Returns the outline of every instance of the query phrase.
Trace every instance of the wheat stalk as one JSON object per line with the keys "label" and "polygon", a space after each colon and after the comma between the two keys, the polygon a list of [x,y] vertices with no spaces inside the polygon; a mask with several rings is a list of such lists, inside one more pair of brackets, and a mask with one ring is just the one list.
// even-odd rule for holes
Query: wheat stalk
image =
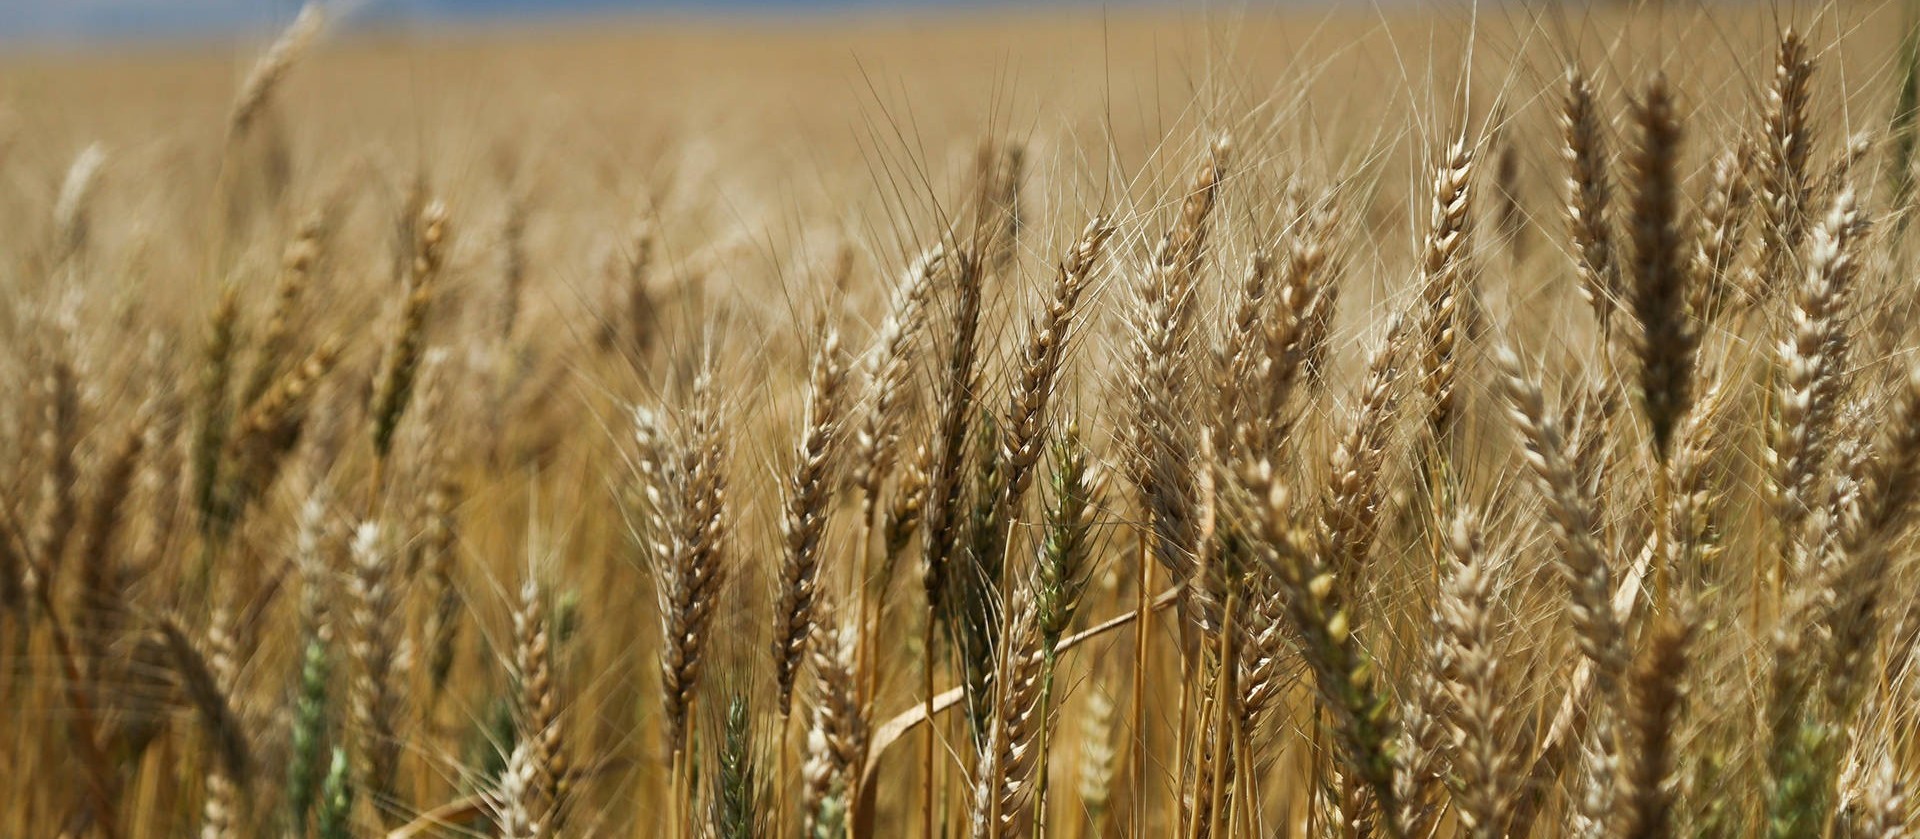
{"label": "wheat stalk", "polygon": [[1776,343],[1775,354],[1780,373],[1768,458],[1775,515],[1781,525],[1783,556],[1793,557],[1802,536],[1800,529],[1814,505],[1815,483],[1831,453],[1830,438],[1847,379],[1848,349],[1848,310],[1858,266],[1857,247],[1864,230],[1851,190],[1841,192],[1825,220],[1814,232],[1805,278],[1796,292],[1789,313],[1789,332]]}
{"label": "wheat stalk", "polygon": [[1694,628],[1688,617],[1668,616],[1655,626],[1629,686],[1631,697],[1629,762],[1623,767],[1620,779],[1625,803],[1624,825],[1618,835],[1643,839],[1673,835],[1674,827],[1672,778],[1679,717],[1684,697],[1681,685],[1688,663],[1688,656]]}
{"label": "wheat stalk", "polygon": [[381,804],[397,795],[398,762],[402,743],[399,730],[402,696],[393,689],[398,662],[395,631],[399,594],[389,551],[383,543],[382,529],[378,522],[367,521],[356,528],[349,547],[353,571],[348,587],[352,602],[353,637],[349,647],[358,667],[350,688],[352,717],[357,737],[356,744],[362,791]]}
{"label": "wheat stalk", "polygon": [[295,19],[258,59],[243,81],[236,96],[228,122],[231,136],[237,138],[245,136],[269,103],[271,96],[287,74],[318,37],[326,25],[325,5],[317,0],[304,3]]}
{"label": "wheat stalk", "polygon": [[1696,279],[1688,308],[1704,325],[1716,322],[1730,295],[1737,290],[1735,270],[1744,242],[1749,220],[1752,194],[1748,171],[1753,167],[1752,144],[1740,142],[1714,160],[1710,187],[1700,209],[1700,223],[1693,263]]}
{"label": "wheat stalk", "polygon": [[1679,150],[1681,127],[1665,77],[1657,74],[1650,79],[1630,109],[1639,139],[1628,159],[1630,198],[1629,226],[1628,299],[1638,326],[1633,343],[1640,362],[1640,396],[1655,456],[1664,463],[1671,449],[1672,432],[1691,404],[1694,358],[1699,342],[1698,328],[1687,312],[1691,274],[1680,220]]}
{"label": "wheat stalk", "polygon": [[1372,797],[1371,809],[1385,821],[1383,827],[1390,836],[1404,836],[1395,794],[1397,719],[1394,705],[1375,682],[1375,664],[1356,639],[1353,610],[1313,531],[1295,524],[1289,492],[1276,481],[1270,463],[1247,466],[1240,478],[1248,506],[1239,516],[1257,540],[1257,556],[1286,594],[1284,605],[1290,627],[1297,633],[1324,706],[1335,718],[1347,769]]}
{"label": "wheat stalk", "polygon": [[560,715],[558,691],[552,670],[549,620],[540,588],[531,576],[522,584],[518,606],[514,613],[514,671],[518,679],[524,739],[517,749],[525,749],[527,765],[522,771],[530,775],[532,786],[519,795],[516,805],[525,810],[528,825],[536,837],[554,835],[562,829],[573,779],[566,751],[565,730]]}
{"label": "wheat stalk", "polygon": [[1326,496],[1320,516],[1318,538],[1332,567],[1343,574],[1357,574],[1371,552],[1383,501],[1383,482],[1380,475],[1391,436],[1392,422],[1399,403],[1398,387],[1408,339],[1404,319],[1397,316],[1367,363],[1368,370],[1346,431],[1330,455]]}
{"label": "wheat stalk", "polygon": [[1031,478],[1032,470],[1040,458],[1048,406],[1057,388],[1057,380],[1068,349],[1079,302],[1097,270],[1103,246],[1116,230],[1104,217],[1097,216],[1090,221],[1062,259],[1045,306],[1029,325],[1019,358],[1018,373],[1006,415],[1003,459],[1006,464],[1005,507],[1010,514],[1017,511]]}
{"label": "wheat stalk", "polygon": [[822,623],[816,630],[820,635],[809,647],[809,657],[813,665],[817,693],[806,743],[808,757],[802,769],[803,783],[802,823],[804,835],[816,837],[842,835],[853,804],[861,798],[858,786],[864,772],[868,733],[856,680],[857,630],[851,627],[832,630]]}
{"label": "wheat stalk", "polygon": [[1758,174],[1757,190],[1762,200],[1761,252],[1757,278],[1748,285],[1767,298],[1792,279],[1796,257],[1807,229],[1811,186],[1810,162],[1813,139],[1809,108],[1814,64],[1804,40],[1790,27],[1781,36],[1761,134],[1763,158]]}
{"label": "wheat stalk", "polygon": [[897,289],[887,317],[875,339],[877,352],[872,358],[873,397],[857,438],[854,480],[863,492],[865,520],[871,522],[884,485],[898,456],[899,441],[906,419],[919,336],[927,322],[927,307],[939,279],[948,269],[948,250],[940,246],[925,253],[911,266]]}
{"label": "wheat stalk", "polygon": [[1566,73],[1566,88],[1559,117],[1562,136],[1561,156],[1566,166],[1564,209],[1569,229],[1568,238],[1580,282],[1580,291],[1594,312],[1604,343],[1610,334],[1612,314],[1621,295],[1610,211],[1612,192],[1605,126],[1596,95],[1584,70],[1571,66]]}
{"label": "wheat stalk", "polygon": [[1446,702],[1438,710],[1451,739],[1452,770],[1457,779],[1455,802],[1464,826],[1474,837],[1499,837],[1507,824],[1517,782],[1505,739],[1508,717],[1496,691],[1500,653],[1496,647],[1494,607],[1496,590],[1492,567],[1471,513],[1463,512],[1455,517],[1445,543],[1454,566],[1435,614],[1443,665],[1436,668],[1441,675]]}
{"label": "wheat stalk", "polygon": [[413,385],[423,352],[426,323],[434,297],[447,243],[448,220],[445,205],[436,201],[427,204],[420,214],[413,254],[406,277],[407,293],[380,368],[368,413],[370,417],[373,445],[377,458],[384,461],[391,449],[394,434],[413,394]]}
{"label": "wheat stalk", "polygon": [[[669,750],[678,759],[688,747],[690,717],[716,600],[727,576],[727,481],[724,469],[728,447],[712,369],[704,369],[694,383],[693,405],[681,450],[662,453],[676,461],[652,468],[672,470],[657,478],[665,529],[652,535],[662,562],[661,608],[665,646],[661,653],[663,707]],[[641,434],[652,433],[644,423],[637,427]]]}
{"label": "wheat stalk", "polygon": [[1612,596],[1611,573],[1602,547],[1598,504],[1592,495],[1591,485],[1573,470],[1557,420],[1548,411],[1539,386],[1526,373],[1519,358],[1509,347],[1498,347],[1493,355],[1513,421],[1524,447],[1526,462],[1545,504],[1546,515],[1559,549],[1556,566],[1569,584],[1569,613],[1584,654],[1598,664],[1598,680],[1602,695],[1611,695],[1626,667],[1627,655],[1620,622],[1608,602]]}
{"label": "wheat stalk", "polygon": [[772,649],[779,700],[776,708],[783,717],[790,713],[795,679],[815,628],[814,610],[819,569],[819,552],[831,506],[830,458],[836,453],[841,432],[841,393],[846,375],[837,334],[829,330],[821,338],[809,374],[806,417],[793,474],[788,478],[784,525],[786,549],[780,571],[779,598],[775,613],[776,636]]}
{"label": "wheat stalk", "polygon": [[1423,343],[1417,375],[1428,404],[1428,428],[1436,441],[1448,440],[1454,419],[1457,382],[1456,343],[1462,325],[1461,298],[1469,293],[1466,261],[1471,251],[1470,215],[1472,208],[1471,183],[1474,155],[1463,137],[1453,142],[1443,163],[1436,169],[1432,200],[1420,269],[1422,306],[1420,330]]}

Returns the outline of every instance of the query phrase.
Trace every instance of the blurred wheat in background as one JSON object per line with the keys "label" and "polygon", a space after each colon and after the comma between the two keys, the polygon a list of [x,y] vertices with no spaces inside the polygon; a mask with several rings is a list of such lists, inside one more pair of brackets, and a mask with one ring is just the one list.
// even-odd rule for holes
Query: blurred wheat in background
{"label": "blurred wheat in background", "polygon": [[1802,7],[1066,10],[452,32],[418,39],[342,27],[337,8],[311,4],[270,45],[7,53],[0,66],[0,673],[0,835],[12,837],[1108,837],[1903,837],[1919,761],[1920,375],[1913,210],[1920,44],[1908,9],[1837,4]]}

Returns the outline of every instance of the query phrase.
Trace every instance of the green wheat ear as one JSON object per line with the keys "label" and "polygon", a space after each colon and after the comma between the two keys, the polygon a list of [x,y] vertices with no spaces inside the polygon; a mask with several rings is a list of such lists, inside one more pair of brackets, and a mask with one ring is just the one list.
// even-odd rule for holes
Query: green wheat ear
{"label": "green wheat ear", "polygon": [[325,780],[317,819],[318,839],[352,839],[351,818],[354,800],[354,794],[350,779],[349,764],[345,750],[336,746],[332,751],[331,765]]}
{"label": "green wheat ear", "polygon": [[752,724],[748,705],[744,696],[736,693],[730,698],[716,774],[715,795],[712,814],[715,834],[720,839],[751,839],[762,834],[763,820],[761,816],[762,793],[754,761]]}
{"label": "green wheat ear", "polygon": [[327,687],[331,667],[324,641],[316,636],[308,639],[302,662],[294,722],[290,738],[292,752],[289,761],[286,801],[289,833],[297,836],[304,835],[309,814],[313,806],[320,749],[325,738]]}
{"label": "green wheat ear", "polygon": [[822,801],[813,828],[811,839],[844,839],[847,835],[847,805],[844,795],[844,789]]}
{"label": "green wheat ear", "polygon": [[1097,491],[1087,455],[1076,428],[1069,426],[1052,445],[1046,525],[1036,569],[1036,612],[1045,647],[1050,654],[1070,626],[1089,578],[1090,542]]}

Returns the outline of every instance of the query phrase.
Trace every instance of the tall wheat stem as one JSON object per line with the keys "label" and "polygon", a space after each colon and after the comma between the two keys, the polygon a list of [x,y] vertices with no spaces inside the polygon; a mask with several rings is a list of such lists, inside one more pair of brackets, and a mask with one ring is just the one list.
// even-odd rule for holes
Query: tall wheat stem
{"label": "tall wheat stem", "polygon": [[1142,533],[1136,559],[1138,567],[1137,620],[1134,634],[1135,646],[1134,679],[1128,734],[1130,739],[1128,770],[1133,779],[1132,828],[1137,835],[1144,821],[1145,809],[1145,717],[1146,687],[1150,662],[1150,641],[1152,636],[1153,610],[1149,608],[1150,593],[1153,589],[1155,563],[1148,554],[1148,540],[1154,538],[1151,533]]}
{"label": "tall wheat stem", "polygon": [[1037,748],[1037,777],[1035,783],[1032,824],[1036,836],[1045,838],[1046,834],[1046,798],[1049,774],[1048,767],[1050,735],[1050,719],[1055,672],[1058,654],[1053,645],[1049,645],[1043,654],[1041,683],[1039,703],[1039,726]]}
{"label": "tall wheat stem", "polygon": [[[878,598],[870,590],[874,582],[871,578],[876,540],[884,539],[879,517],[886,514],[884,509],[879,509],[877,508],[864,517],[862,545],[858,571],[852,579],[856,609],[855,614],[860,622],[861,634],[856,640],[857,678],[859,682],[858,695],[864,711],[871,719],[871,708],[866,705],[872,701],[877,685],[877,669],[875,665],[873,639],[879,638],[883,618],[882,601],[884,590]],[[882,562],[890,562],[892,557],[886,557]]]}
{"label": "tall wheat stem", "polygon": [[1238,658],[1235,646],[1234,611],[1237,587],[1229,583],[1223,605],[1220,631],[1216,639],[1217,653],[1214,698],[1213,742],[1210,763],[1213,775],[1210,782],[1211,800],[1206,811],[1207,829],[1202,835],[1208,837],[1221,837],[1222,812],[1226,802],[1225,768],[1232,756],[1233,742],[1238,739],[1229,736],[1234,717],[1228,713],[1229,697],[1238,695],[1236,680]]}
{"label": "tall wheat stem", "polygon": [[923,727],[922,747],[923,757],[923,838],[932,839],[937,836],[935,831],[936,789],[935,776],[937,747],[934,720],[935,678],[934,671],[936,664],[934,646],[936,633],[934,607],[929,603],[922,634],[923,650],[922,684],[927,722]]}
{"label": "tall wheat stem", "polygon": [[[1186,774],[1184,767],[1192,761],[1196,740],[1190,740],[1191,718],[1196,711],[1197,697],[1201,691],[1195,686],[1194,663],[1186,653],[1185,637],[1177,651],[1180,668],[1180,696],[1177,708],[1175,732],[1176,740],[1174,755],[1175,774],[1172,778],[1172,791],[1175,802],[1177,834],[1185,837],[1189,816],[1194,815],[1191,807],[1184,804],[1186,792],[1182,789]],[[1182,625],[1181,631],[1191,631],[1191,625]]]}
{"label": "tall wheat stem", "polygon": [[774,793],[775,804],[773,831],[775,835],[782,835],[785,831],[788,797],[788,792],[791,788],[788,768],[789,764],[788,754],[791,737],[791,713],[783,711],[779,716],[775,746],[777,756],[776,785]]}
{"label": "tall wheat stem", "polygon": [[687,828],[690,808],[683,808],[682,788],[683,784],[685,749],[674,751],[671,764],[669,795],[669,827],[670,835],[684,839],[690,834]]}

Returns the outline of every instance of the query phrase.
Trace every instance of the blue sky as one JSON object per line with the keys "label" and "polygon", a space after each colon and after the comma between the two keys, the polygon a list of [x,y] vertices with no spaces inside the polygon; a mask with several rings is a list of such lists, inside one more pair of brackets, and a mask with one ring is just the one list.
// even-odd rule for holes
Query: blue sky
{"label": "blue sky", "polygon": [[[273,30],[291,19],[301,0],[0,0],[0,41],[83,41],[106,38],[216,34]],[[332,0],[334,5],[354,7],[348,20],[369,23],[399,20],[451,20],[476,21],[646,11],[684,13],[712,12],[739,13],[760,11],[809,12],[871,8],[980,6],[997,0]]]}

